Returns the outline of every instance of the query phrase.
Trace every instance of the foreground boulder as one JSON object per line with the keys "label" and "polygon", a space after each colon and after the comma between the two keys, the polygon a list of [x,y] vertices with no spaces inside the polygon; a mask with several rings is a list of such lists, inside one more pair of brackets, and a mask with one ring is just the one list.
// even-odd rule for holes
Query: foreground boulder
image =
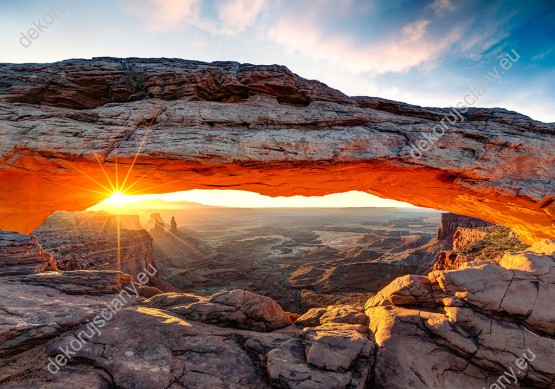
{"label": "foreground boulder", "polygon": [[416,388],[442,387],[446,388],[487,387],[506,382],[513,374],[511,385],[529,387],[552,387],[555,383],[555,366],[551,363],[555,346],[555,313],[551,304],[555,299],[555,241],[544,241],[523,252],[505,254],[499,266],[488,263],[472,265],[464,264],[461,269],[446,271],[434,271],[427,276],[407,276],[395,281],[366,303],[366,313],[370,319],[370,328],[374,334],[378,348],[375,367],[375,388],[399,388],[405,385]]}
{"label": "foreground boulder", "polygon": [[185,318],[202,322],[258,331],[270,331],[282,328],[291,324],[291,317],[273,299],[242,290],[236,290],[218,293],[209,298],[187,294],[179,294],[175,293],[158,295],[145,304],[162,307]]}

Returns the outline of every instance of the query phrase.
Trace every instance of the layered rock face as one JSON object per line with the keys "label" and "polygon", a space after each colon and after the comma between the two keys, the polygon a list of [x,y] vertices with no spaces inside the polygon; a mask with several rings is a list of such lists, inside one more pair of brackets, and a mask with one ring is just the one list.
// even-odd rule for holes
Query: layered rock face
{"label": "layered rock face", "polygon": [[[103,296],[114,294],[131,285],[132,277],[121,272],[109,271],[70,271],[66,272],[58,271],[53,255],[44,251],[35,236],[22,235],[17,233],[0,231],[0,357],[4,358],[9,356],[16,355],[66,331],[66,329],[82,323],[97,310],[101,310],[109,300]],[[65,304],[68,299],[71,304]]]}
{"label": "layered rock face", "polygon": [[418,107],[377,98],[349,97],[318,82],[305,80],[281,66],[258,66],[228,62],[205,63],[172,59],[135,59],[98,58],[91,60],[70,60],[52,64],[0,64],[0,160],[3,167],[0,176],[0,229],[30,232],[55,210],[80,210],[105,198],[112,190],[104,172],[115,182],[116,170],[126,179],[122,189],[140,193],[167,192],[197,188],[228,188],[249,190],[272,196],[319,195],[357,189],[381,196],[469,215],[512,227],[528,240],[555,237],[553,191],[555,152],[555,125],[537,122],[523,115],[501,109],[469,109],[453,124],[417,159],[410,155],[411,146],[429,136],[450,110]]}
{"label": "layered rock face", "polygon": [[[140,228],[137,215],[125,215],[124,219],[111,214],[77,213],[57,212],[48,218],[46,222],[33,232],[38,236],[43,247],[55,256],[61,270],[119,270],[134,277],[149,267],[154,267],[152,238],[146,231]],[[121,226],[118,232],[118,218]]]}
{"label": "layered rock face", "polygon": [[494,224],[477,218],[461,215],[450,213],[442,213],[440,219],[440,225],[438,231],[437,240],[444,240],[452,244],[453,243],[454,235],[458,228],[474,229],[479,228],[491,226]]}
{"label": "layered rock face", "polygon": [[12,232],[0,231],[0,276],[14,275],[32,273],[38,273],[48,269],[53,270],[57,270],[57,265],[52,254],[45,252],[39,243],[37,237],[33,235],[29,236]]}
{"label": "layered rock face", "polygon": [[555,241],[545,241],[537,244],[530,249],[519,253],[506,253],[499,266],[491,264],[477,265],[449,271],[435,271],[426,276],[407,276],[399,278],[366,303],[366,313],[370,318],[370,328],[375,335],[378,348],[375,369],[375,383],[378,388],[401,388],[408,383],[415,388],[501,387],[500,383],[517,387],[553,387],[555,383],[555,368],[551,362],[555,345],[555,313],[550,305],[555,297]]}

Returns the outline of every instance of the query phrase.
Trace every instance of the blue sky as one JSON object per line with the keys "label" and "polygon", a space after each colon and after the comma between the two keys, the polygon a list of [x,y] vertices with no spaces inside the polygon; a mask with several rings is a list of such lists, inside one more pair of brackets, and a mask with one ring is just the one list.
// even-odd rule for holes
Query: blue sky
{"label": "blue sky", "polygon": [[[501,55],[514,49],[521,58],[504,76],[500,83],[490,88],[477,105],[486,107],[499,106],[518,111],[542,121],[555,122],[555,1],[505,1],[399,0],[395,1],[359,0],[97,0],[4,1],[0,3],[1,26],[0,62],[48,62],[71,58],[87,58],[102,56],[176,57],[208,61],[231,60],[261,64],[284,64],[303,77],[320,80],[350,95],[378,96],[427,106],[447,106],[456,104],[471,86],[496,65]],[[25,48],[21,43],[21,33],[27,34],[33,23],[64,6],[47,28]]]}
{"label": "blue sky", "polygon": [[[555,1],[407,0],[141,0],[54,0],[50,1],[28,0],[14,1],[0,0],[0,62],[49,62],[71,58],[91,58],[97,56],[136,57],[175,57],[207,61],[230,60],[260,64],[283,64],[305,78],[317,79],[350,95],[377,96],[425,106],[449,106],[458,103],[482,77],[499,65],[499,59],[514,49],[520,57],[498,82],[490,87],[475,106],[508,108],[546,122],[555,122]],[[34,40],[29,38],[29,29],[44,17],[51,22]]]}
{"label": "blue sky", "polygon": [[[519,111],[541,121],[555,122],[555,1],[403,0],[319,0],[309,1],[271,0],[98,0],[0,1],[1,62],[48,62],[70,58],[90,58],[96,56],[176,57],[208,61],[231,60],[261,64],[284,64],[303,77],[320,80],[350,95],[378,96],[427,106],[447,106],[456,104],[464,95],[467,87],[475,84],[496,65],[500,56],[514,49],[521,57],[497,86],[492,86],[477,104],[486,107],[498,106]],[[26,48],[21,45],[21,35],[47,14],[68,4],[72,5],[58,14],[47,28]]]}

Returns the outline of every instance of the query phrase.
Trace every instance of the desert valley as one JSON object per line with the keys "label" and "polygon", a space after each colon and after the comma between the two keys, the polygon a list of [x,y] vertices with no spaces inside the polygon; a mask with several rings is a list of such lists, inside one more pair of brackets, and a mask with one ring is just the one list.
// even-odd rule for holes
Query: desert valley
{"label": "desert valley", "polygon": [[[148,212],[152,217],[144,222],[146,229],[141,228],[138,215],[121,216],[121,271],[136,276],[148,264],[154,264],[159,270],[158,277],[180,291],[210,295],[224,290],[243,289],[269,296],[290,312],[303,313],[309,308],[339,303],[352,303],[363,304],[369,297],[398,276],[411,273],[422,273],[430,270],[437,257],[438,252],[449,247],[448,239],[438,241],[439,212],[422,209],[369,208],[263,209],[203,207],[199,204],[196,208],[155,211]],[[116,216],[102,213],[76,213],[58,212],[49,217],[45,223],[34,232],[45,250],[54,254],[62,270],[117,270]],[[169,222],[174,216],[177,228],[173,234]],[[131,225],[127,223],[130,219],[137,220]]]}

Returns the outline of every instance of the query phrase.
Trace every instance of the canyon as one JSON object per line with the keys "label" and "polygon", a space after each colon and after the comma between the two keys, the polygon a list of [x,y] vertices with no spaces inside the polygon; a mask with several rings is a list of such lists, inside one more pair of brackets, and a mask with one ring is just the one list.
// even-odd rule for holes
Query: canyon
{"label": "canyon", "polygon": [[[0,232],[0,357],[0,386],[8,388],[58,388],[70,386],[84,388],[280,388],[449,388],[486,387],[495,384],[506,371],[514,372],[514,387],[547,388],[555,386],[555,371],[551,362],[555,318],[550,306],[555,294],[555,241],[547,240],[515,252],[501,252],[489,261],[474,257],[448,270],[434,270],[425,275],[406,275],[396,279],[361,305],[339,304],[310,309],[302,315],[287,312],[271,298],[239,289],[203,296],[192,293],[160,293],[121,272],[110,270],[58,271],[35,237],[16,233]],[[457,242],[461,251],[497,232],[489,229],[476,240],[465,238]],[[123,295],[127,297],[113,315],[103,316]],[[471,229],[457,229],[460,235],[475,234]]]}
{"label": "canyon", "polygon": [[[514,372],[514,381],[502,382],[506,387],[555,388],[553,357],[555,330],[555,205],[553,201],[555,124],[542,123],[504,109],[469,108],[421,158],[413,159],[407,150],[450,112],[445,108],[427,108],[371,97],[349,97],[318,82],[303,79],[280,65],[260,66],[230,62],[207,63],[174,59],[98,58],[90,60],[70,60],[52,64],[0,64],[0,229],[0,333],[0,386],[8,388],[262,388],[467,388],[496,387],[506,372]],[[466,218],[462,228],[448,215],[437,237],[447,239],[438,263],[423,262],[419,274],[402,274],[363,299],[302,308],[302,312],[290,312],[270,297],[239,288],[208,294],[165,291],[141,278],[141,270],[153,269],[148,263],[135,266],[131,255],[124,261],[136,277],[114,269],[64,270],[32,234],[54,211],[81,211],[119,190],[137,193],[163,193],[194,188],[239,188],[273,196],[316,195],[356,190],[482,219],[481,223]],[[71,264],[71,250],[83,250],[51,229],[45,232],[46,244],[53,249],[59,239],[65,251],[62,265]],[[383,253],[382,264],[411,259],[416,267],[424,257],[408,251]],[[130,253],[143,254],[149,238],[140,231],[143,239],[123,239]],[[367,282],[354,268],[341,274],[347,285]],[[92,265],[114,264],[113,254],[98,255],[91,247]],[[100,314],[127,296],[109,318]],[[107,229],[104,242],[113,242],[113,231]],[[94,323],[98,331],[83,335]],[[187,238],[187,229],[181,229],[178,237]],[[360,263],[372,261],[362,254]]]}
{"label": "canyon", "polygon": [[[203,295],[234,289],[243,289],[270,297],[288,311],[303,313],[309,308],[342,303],[364,303],[369,297],[398,276],[411,273],[422,274],[431,269],[439,251],[450,248],[449,239],[436,239],[440,213],[435,211],[415,208],[297,208],[265,209],[203,207],[151,210],[142,230],[138,221],[121,226],[119,268],[117,251],[118,245],[115,223],[108,225],[115,215],[91,212],[81,213],[55,212],[34,232],[45,250],[54,254],[60,270],[119,270],[134,277],[152,263],[159,271],[149,285],[168,291],[194,292]],[[467,226],[466,217],[450,218],[450,227]],[[132,219],[132,215],[122,216],[121,221]]]}

